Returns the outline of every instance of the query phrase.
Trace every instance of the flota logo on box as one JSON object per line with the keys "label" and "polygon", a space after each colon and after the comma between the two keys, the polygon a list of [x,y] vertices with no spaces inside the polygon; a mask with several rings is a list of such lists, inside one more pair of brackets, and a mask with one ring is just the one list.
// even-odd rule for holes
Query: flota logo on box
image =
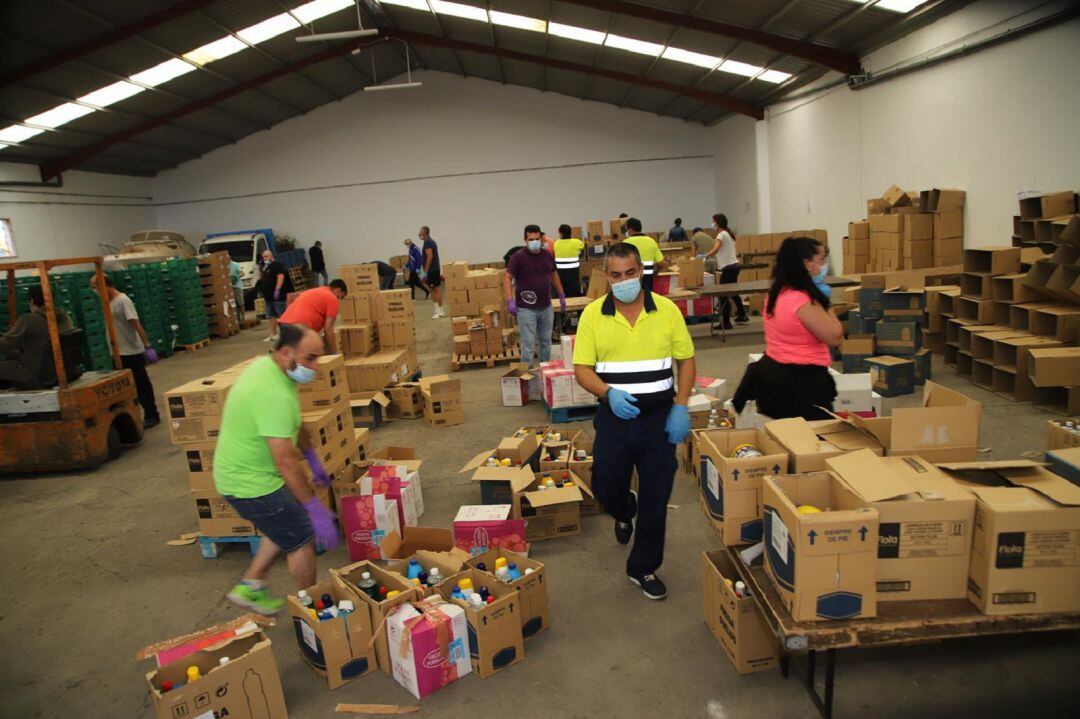
{"label": "flota logo on box", "polygon": [[490,536],[486,528],[483,527],[479,527],[474,530],[473,541],[474,545],[482,547],[485,546],[489,546],[490,542]]}
{"label": "flota logo on box", "polygon": [[437,647],[427,654],[423,659],[423,666],[427,669],[435,669],[440,667],[446,662],[446,658],[440,652]]}

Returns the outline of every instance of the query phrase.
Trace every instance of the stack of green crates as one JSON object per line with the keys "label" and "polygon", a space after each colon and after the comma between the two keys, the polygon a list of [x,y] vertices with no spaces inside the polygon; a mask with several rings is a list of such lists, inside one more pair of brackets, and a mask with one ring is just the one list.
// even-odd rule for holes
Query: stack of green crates
{"label": "stack of green crates", "polygon": [[116,288],[127,295],[133,302],[150,343],[160,357],[172,355],[174,347],[174,336],[167,306],[167,295],[161,278],[164,262],[133,264],[122,270],[107,273]]}
{"label": "stack of green crates", "polygon": [[167,299],[168,317],[170,324],[176,326],[176,342],[183,345],[194,344],[207,339],[209,335],[206,313],[203,304],[202,291],[196,258],[172,258],[161,263],[160,275]]}

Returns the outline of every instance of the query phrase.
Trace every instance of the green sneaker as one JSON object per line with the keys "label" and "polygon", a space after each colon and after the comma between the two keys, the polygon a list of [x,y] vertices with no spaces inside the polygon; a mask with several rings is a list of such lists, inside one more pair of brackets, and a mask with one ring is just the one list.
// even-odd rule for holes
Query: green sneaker
{"label": "green sneaker", "polygon": [[265,589],[254,589],[243,583],[239,583],[228,593],[227,598],[236,605],[247,608],[264,615],[275,615],[285,607],[285,600],[271,597]]}

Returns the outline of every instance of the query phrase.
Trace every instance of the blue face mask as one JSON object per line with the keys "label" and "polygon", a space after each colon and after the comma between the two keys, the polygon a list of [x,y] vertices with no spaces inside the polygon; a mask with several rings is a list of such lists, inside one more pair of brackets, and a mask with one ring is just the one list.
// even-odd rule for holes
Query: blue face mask
{"label": "blue face mask", "polygon": [[296,367],[292,369],[286,370],[287,376],[294,382],[300,385],[310,383],[315,378],[316,372],[313,370],[301,364],[297,363]]}
{"label": "blue face mask", "polygon": [[527,240],[527,247],[530,252],[537,253],[541,250],[541,240],[537,239],[538,240]]}
{"label": "blue face mask", "polygon": [[820,270],[814,279],[814,281],[820,283],[824,281],[827,276],[828,272],[828,263],[826,262],[822,264],[822,265]]}
{"label": "blue face mask", "polygon": [[635,301],[641,290],[641,282],[640,278],[633,278],[611,284],[611,291],[617,301],[624,303],[631,303]]}

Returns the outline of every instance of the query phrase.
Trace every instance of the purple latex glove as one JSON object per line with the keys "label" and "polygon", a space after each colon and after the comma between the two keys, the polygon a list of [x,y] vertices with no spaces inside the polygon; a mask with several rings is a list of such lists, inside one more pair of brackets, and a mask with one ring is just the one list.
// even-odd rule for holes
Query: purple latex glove
{"label": "purple latex glove", "polygon": [[508,310],[511,315],[516,317],[518,313],[518,308],[515,299],[508,299]]}
{"label": "purple latex glove", "polygon": [[566,297],[565,293],[559,293],[560,311],[562,312],[566,312],[567,305],[566,304]]}
{"label": "purple latex glove", "polygon": [[278,288],[274,290],[273,295],[273,299],[276,301],[280,301],[282,292],[280,288]]}
{"label": "purple latex glove", "polygon": [[159,358],[156,352],[153,347],[145,347],[144,353],[146,360],[148,364],[153,364],[158,362]]}
{"label": "purple latex glove", "polygon": [[334,549],[341,541],[335,525],[335,515],[322,504],[317,497],[312,497],[301,505],[307,512],[313,527],[316,539],[320,545],[326,549]]}
{"label": "purple latex glove", "polygon": [[316,486],[325,487],[329,487],[331,483],[331,479],[327,473],[324,466],[315,450],[311,447],[302,451],[303,456],[307,461],[312,473],[314,482]]}

